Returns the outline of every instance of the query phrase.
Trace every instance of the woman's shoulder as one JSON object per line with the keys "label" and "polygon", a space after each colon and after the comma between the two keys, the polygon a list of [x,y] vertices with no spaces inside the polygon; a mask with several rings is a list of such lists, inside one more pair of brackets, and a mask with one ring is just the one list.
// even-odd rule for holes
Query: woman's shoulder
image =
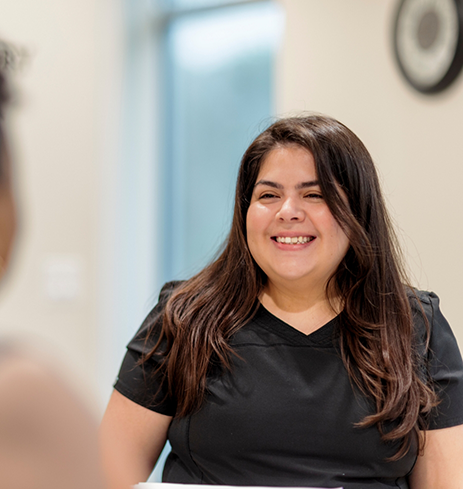
{"label": "woman's shoulder", "polygon": [[436,293],[429,291],[414,289],[410,289],[408,293],[414,325],[415,333],[419,343],[428,351],[432,351],[434,349],[439,350],[442,344],[448,344],[456,345],[457,343],[453,332],[447,320],[443,314],[440,307],[440,299]]}
{"label": "woman's shoulder", "polygon": [[151,349],[157,341],[160,332],[162,327],[162,319],[167,303],[175,291],[179,289],[186,281],[171,281],[164,284],[160,291],[157,303],[150,311],[136,333],[127,346],[135,351],[146,352],[147,348]]}
{"label": "woman's shoulder", "polygon": [[431,291],[421,290],[414,288],[410,288],[407,292],[414,321],[416,329],[422,331],[426,331],[431,328],[437,315],[443,316],[440,310],[440,300],[437,294]]}
{"label": "woman's shoulder", "polygon": [[419,349],[423,354],[425,373],[441,401],[431,414],[429,421],[429,429],[438,429],[450,427],[463,423],[463,362],[458,344],[451,327],[441,311],[439,297],[433,292],[414,290],[410,299],[416,332],[418,337]]}
{"label": "woman's shoulder", "polygon": [[159,294],[159,301],[167,301],[170,297],[174,291],[187,282],[186,280],[173,280],[175,281],[170,281],[165,283],[162,287]]}
{"label": "woman's shoulder", "polygon": [[416,288],[408,288],[407,293],[412,309],[413,310],[420,309],[423,307],[429,308],[433,306],[433,304],[438,306],[439,302],[439,298],[435,292],[431,291],[424,290],[420,290]]}
{"label": "woman's shoulder", "polygon": [[409,294],[416,336],[417,335],[421,344],[427,346],[426,351],[433,357],[440,358],[440,361],[444,364],[454,358],[461,363],[461,356],[455,336],[449,323],[443,314],[440,307],[440,300],[437,293],[414,289]]}
{"label": "woman's shoulder", "polygon": [[147,322],[151,322],[156,319],[157,316],[164,311],[167,303],[174,291],[179,289],[186,281],[171,281],[164,284],[161,289],[159,295],[158,300],[156,304],[148,315],[146,319]]}

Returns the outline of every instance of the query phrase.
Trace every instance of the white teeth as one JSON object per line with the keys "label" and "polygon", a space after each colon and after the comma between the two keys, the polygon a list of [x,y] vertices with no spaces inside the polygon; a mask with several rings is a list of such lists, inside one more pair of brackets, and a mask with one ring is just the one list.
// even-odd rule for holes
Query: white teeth
{"label": "white teeth", "polygon": [[276,241],[280,243],[289,244],[301,244],[306,243],[312,239],[312,238],[307,237],[303,236],[298,236],[300,237],[276,237]]}

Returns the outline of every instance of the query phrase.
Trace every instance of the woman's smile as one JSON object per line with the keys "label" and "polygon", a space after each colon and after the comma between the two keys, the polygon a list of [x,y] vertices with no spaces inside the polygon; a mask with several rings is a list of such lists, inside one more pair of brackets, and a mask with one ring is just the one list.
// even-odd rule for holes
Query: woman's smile
{"label": "woman's smile", "polygon": [[[313,236],[289,236],[285,235],[287,236],[276,236],[271,238],[280,244],[293,245],[300,245],[308,243],[314,240],[316,238]],[[293,249],[297,249],[301,246],[297,246],[297,247]],[[283,248],[281,249],[285,249],[287,248]]]}

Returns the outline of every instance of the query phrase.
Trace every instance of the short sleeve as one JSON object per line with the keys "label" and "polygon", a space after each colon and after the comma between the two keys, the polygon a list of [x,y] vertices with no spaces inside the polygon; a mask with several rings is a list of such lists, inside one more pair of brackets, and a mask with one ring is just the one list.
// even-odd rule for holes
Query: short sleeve
{"label": "short sleeve", "polygon": [[158,340],[162,326],[162,316],[167,302],[175,288],[180,282],[168,282],[161,290],[158,303],[149,314],[133,338],[127,346],[127,351],[122,363],[114,388],[127,398],[144,407],[164,415],[174,416],[176,411],[176,404],[175,399],[169,397],[166,382],[161,381],[161,373],[157,371],[163,355],[153,355],[141,365],[140,362],[142,355],[150,352]]}
{"label": "short sleeve", "polygon": [[439,298],[432,292],[420,292],[419,297],[430,326],[430,341],[427,354],[428,376],[436,391],[441,403],[434,409],[430,418],[429,429],[440,429],[463,424],[463,363],[461,354],[455,337],[448,322],[444,317],[439,306]]}

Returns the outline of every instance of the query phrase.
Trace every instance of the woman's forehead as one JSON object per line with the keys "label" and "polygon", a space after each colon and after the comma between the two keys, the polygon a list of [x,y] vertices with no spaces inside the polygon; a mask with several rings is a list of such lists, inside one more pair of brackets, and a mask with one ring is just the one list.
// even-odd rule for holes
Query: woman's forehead
{"label": "woman's forehead", "polygon": [[296,178],[300,178],[304,181],[307,179],[312,180],[317,179],[317,172],[314,158],[311,152],[300,146],[292,145],[290,146],[278,147],[268,153],[261,163],[256,180],[256,182],[266,176],[272,176],[272,178],[287,179],[291,177]]}

